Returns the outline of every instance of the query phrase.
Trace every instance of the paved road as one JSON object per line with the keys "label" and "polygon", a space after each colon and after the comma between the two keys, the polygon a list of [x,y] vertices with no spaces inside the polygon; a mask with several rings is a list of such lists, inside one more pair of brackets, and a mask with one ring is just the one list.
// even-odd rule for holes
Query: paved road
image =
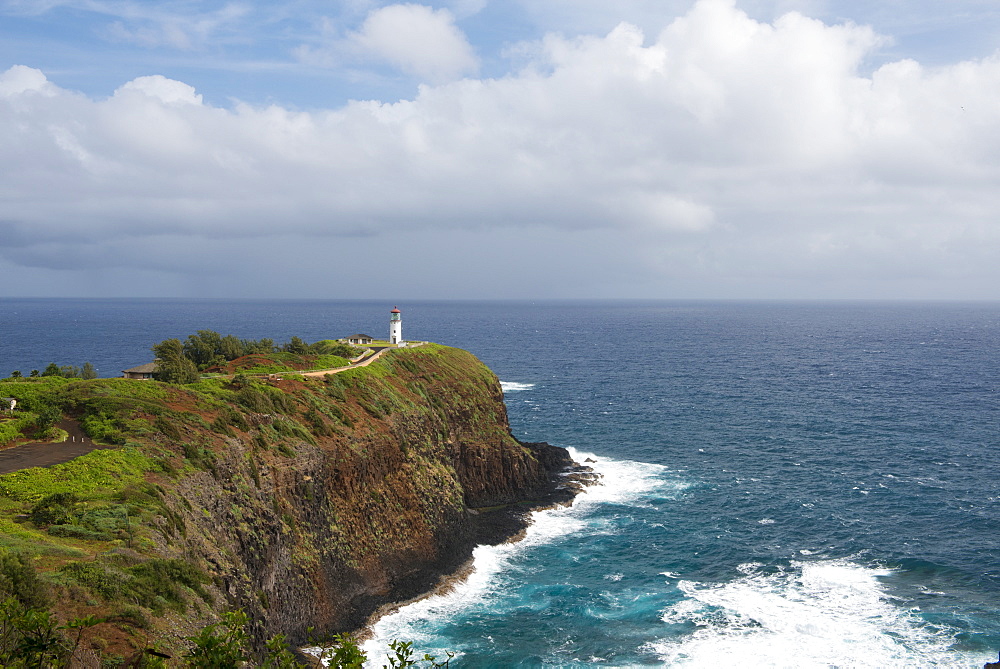
{"label": "paved road", "polygon": [[46,467],[66,462],[97,449],[115,447],[95,444],[83,433],[77,421],[67,419],[57,422],[58,427],[66,431],[70,435],[65,443],[39,443],[25,444],[0,451],[0,474],[5,474],[31,467]]}

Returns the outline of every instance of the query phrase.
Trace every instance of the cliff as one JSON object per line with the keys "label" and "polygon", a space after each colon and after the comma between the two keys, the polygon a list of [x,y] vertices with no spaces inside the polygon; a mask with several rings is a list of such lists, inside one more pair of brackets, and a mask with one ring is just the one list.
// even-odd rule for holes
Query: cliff
{"label": "cliff", "polygon": [[4,384],[3,394],[58,406],[64,416],[77,420],[93,438],[119,444],[118,449],[94,452],[65,465],[0,476],[0,498],[9,517],[20,522],[1,526],[26,538],[19,550],[30,552],[55,594],[60,617],[111,616],[111,621],[88,629],[81,647],[96,655],[120,655],[151,645],[175,655],[183,650],[183,639],[227,609],[240,608],[248,614],[254,647],[278,632],[295,644],[306,641],[311,627],[321,634],[357,629],[380,605],[418,595],[468,559],[476,542],[504,540],[523,526],[523,510],[539,504],[571,500],[573,491],[559,475],[573,464],[565,451],[548,445],[520,443],[510,435],[501,389],[495,375],[468,352],[436,345],[391,351],[369,366],[319,378],[295,376],[265,381],[239,377],[204,381],[186,386],[113,379],[51,383],[46,394],[27,382]]}

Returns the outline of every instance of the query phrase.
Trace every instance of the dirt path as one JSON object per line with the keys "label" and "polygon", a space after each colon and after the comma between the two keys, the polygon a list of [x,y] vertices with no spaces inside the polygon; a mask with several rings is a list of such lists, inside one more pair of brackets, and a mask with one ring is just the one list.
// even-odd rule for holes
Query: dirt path
{"label": "dirt path", "polygon": [[57,426],[69,434],[67,441],[59,443],[33,443],[20,445],[0,451],[0,475],[32,467],[47,467],[66,462],[97,449],[115,447],[95,444],[84,434],[77,421],[65,419],[58,422]]}

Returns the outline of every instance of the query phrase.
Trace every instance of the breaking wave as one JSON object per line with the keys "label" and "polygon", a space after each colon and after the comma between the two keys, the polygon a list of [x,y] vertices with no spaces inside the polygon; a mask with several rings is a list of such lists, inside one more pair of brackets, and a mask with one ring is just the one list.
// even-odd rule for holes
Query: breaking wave
{"label": "breaking wave", "polygon": [[520,392],[530,390],[534,388],[536,384],[532,383],[524,383],[504,381],[500,381],[501,387],[504,393]]}
{"label": "breaking wave", "polygon": [[647,645],[666,665],[692,667],[740,666],[745,667],[889,667],[974,666],[978,656],[963,658],[950,647],[954,640],[951,634],[928,625],[914,612],[893,604],[879,579],[891,571],[856,565],[846,559],[811,562],[792,562],[788,569],[764,574],[759,563],[741,565],[740,570],[746,575],[726,583],[704,583],[682,580],[676,584],[685,598],[663,611],[661,618],[674,632],[671,638]]}

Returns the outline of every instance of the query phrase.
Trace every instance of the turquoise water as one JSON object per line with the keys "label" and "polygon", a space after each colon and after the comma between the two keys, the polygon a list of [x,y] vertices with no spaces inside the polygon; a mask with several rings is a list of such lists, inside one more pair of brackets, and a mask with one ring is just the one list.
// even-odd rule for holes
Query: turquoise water
{"label": "turquoise water", "polygon": [[[394,637],[414,640],[422,652],[458,654],[451,666],[930,667],[978,667],[1000,652],[1000,485],[994,472],[1000,449],[1000,304],[616,303],[490,303],[401,303],[404,337],[439,341],[472,350],[503,380],[512,428],[518,438],[567,446],[605,476],[569,509],[541,512],[521,543],[477,549],[474,574],[448,594],[423,600],[378,623],[374,646]],[[388,332],[389,301],[129,301],[3,300],[4,328],[0,342],[0,371],[92,361],[104,376],[149,360],[151,343],[206,328],[250,338],[300,336],[309,341],[359,332]]]}
{"label": "turquoise water", "polygon": [[416,604],[378,623],[372,649],[392,637],[412,639],[432,653],[458,652],[458,666],[638,666],[848,667],[981,666],[1000,650],[999,485],[993,473],[998,453],[1000,308],[995,305],[709,304],[544,305],[496,314],[494,336],[477,351],[503,378],[514,434],[571,447],[579,460],[590,457],[606,479],[569,510],[543,512],[523,544],[480,550],[473,579],[452,593]]}

